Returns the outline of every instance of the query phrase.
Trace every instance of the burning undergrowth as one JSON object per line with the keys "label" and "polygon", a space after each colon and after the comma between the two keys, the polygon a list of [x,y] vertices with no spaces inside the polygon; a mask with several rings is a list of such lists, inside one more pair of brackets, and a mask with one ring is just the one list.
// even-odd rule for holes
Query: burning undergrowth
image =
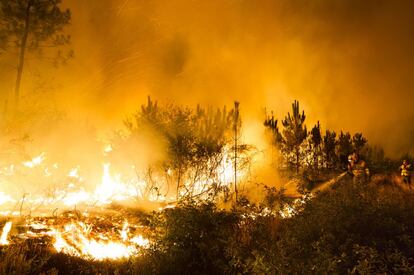
{"label": "burning undergrowth", "polygon": [[148,239],[142,236],[148,235],[146,228],[141,221],[136,215],[133,216],[124,212],[113,211],[105,213],[81,213],[78,211],[71,211],[55,217],[32,217],[10,220],[4,224],[0,241],[2,245],[13,245],[31,240],[35,240],[40,244],[48,246],[56,252],[65,254],[90,260],[123,259],[139,255],[141,249],[148,247],[150,243]]}
{"label": "burning undergrowth", "polygon": [[[35,244],[48,252],[51,259],[56,259],[56,255],[64,255],[63,262],[67,259],[76,259],[91,263],[114,261],[128,262],[143,259],[152,264],[157,258],[174,257],[176,249],[180,249],[180,242],[189,249],[185,253],[198,253],[199,248],[193,248],[193,242],[204,242],[207,237],[206,247],[214,246],[220,239],[215,256],[210,257],[211,261],[222,260],[221,254],[226,254],[226,242],[220,240],[232,240],[249,225],[266,221],[288,219],[298,214],[312,197],[308,194],[288,198],[284,189],[275,188],[274,178],[268,187],[263,184],[254,185],[252,163],[257,162],[257,148],[244,143],[238,102],[232,110],[203,108],[192,108],[170,105],[160,106],[149,98],[146,105],[126,122],[126,135],[118,133],[112,138],[101,144],[102,151],[89,161],[94,165],[73,164],[54,162],[55,158],[46,150],[22,161],[9,163],[0,167],[0,177],[5,184],[0,193],[1,216],[5,219],[0,225],[2,250],[7,252],[27,244]],[[91,176],[87,168],[92,166],[99,171]],[[136,208],[144,208],[147,214],[137,214]],[[21,192],[9,192],[13,187]],[[223,260],[231,262],[227,255]],[[82,159],[82,151],[78,157]]]}

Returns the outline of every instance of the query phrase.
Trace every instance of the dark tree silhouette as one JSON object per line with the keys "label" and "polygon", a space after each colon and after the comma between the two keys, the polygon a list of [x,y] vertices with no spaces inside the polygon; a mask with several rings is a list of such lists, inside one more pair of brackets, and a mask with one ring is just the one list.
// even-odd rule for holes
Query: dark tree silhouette
{"label": "dark tree silhouette", "polygon": [[264,122],[264,126],[271,131],[271,132],[273,136],[273,143],[278,146],[282,145],[283,141],[283,139],[282,135],[279,130],[278,124],[278,120],[274,118],[273,111],[270,117],[265,116],[267,117],[266,118]]}
{"label": "dark tree silhouette", "polygon": [[354,148],[357,153],[361,153],[362,150],[366,144],[368,140],[364,137],[363,137],[362,133],[355,133],[352,139],[352,143]]}
{"label": "dark tree silhouette", "polygon": [[299,106],[299,102],[295,100],[292,106],[292,115],[289,113],[282,122],[284,127],[283,134],[287,150],[288,150],[294,154],[295,158],[293,163],[296,168],[297,173],[301,165],[300,158],[300,147],[303,142],[307,137],[308,134],[307,129],[304,123],[306,116],[303,110],[300,114]]}
{"label": "dark tree silhouette", "polygon": [[338,138],[338,156],[342,167],[346,167],[348,162],[348,156],[352,153],[354,148],[353,148],[351,136],[349,132],[343,133],[342,130]]}
{"label": "dark tree silhouette", "polygon": [[241,123],[240,116],[240,110],[239,108],[240,104],[237,100],[234,103],[234,108],[231,112],[233,119],[233,131],[234,137],[233,135],[234,147],[234,187],[235,197],[236,203],[238,200],[237,177],[238,161],[238,156],[240,132]]}
{"label": "dark tree silhouette", "polygon": [[[18,50],[17,71],[14,92],[14,102],[16,110],[19,103],[21,82],[24,68],[26,52],[30,51],[37,51],[41,54],[44,48],[51,48],[66,45],[70,42],[70,36],[64,34],[63,28],[70,23],[71,15],[69,9],[61,10],[61,0],[0,0],[0,18],[3,29],[3,40],[7,42],[3,44],[5,48],[12,47]],[[59,50],[56,57],[54,63],[72,56],[72,51],[66,57]]]}
{"label": "dark tree silhouette", "polygon": [[321,149],[322,139],[321,130],[319,120],[317,123],[312,129],[310,133],[310,143],[312,151],[313,156],[314,168],[316,170],[318,170],[319,166],[319,160],[318,160],[321,153]]}
{"label": "dark tree silhouette", "polygon": [[323,138],[323,150],[325,161],[326,167],[329,168],[333,168],[336,161],[336,153],[335,151],[337,143],[336,138],[336,133],[333,131],[326,130],[325,136]]}

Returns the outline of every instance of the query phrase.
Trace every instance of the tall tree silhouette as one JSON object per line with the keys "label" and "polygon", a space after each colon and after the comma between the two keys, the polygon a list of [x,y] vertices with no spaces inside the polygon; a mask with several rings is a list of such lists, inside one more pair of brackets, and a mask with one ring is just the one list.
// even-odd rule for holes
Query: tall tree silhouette
{"label": "tall tree silhouette", "polygon": [[304,122],[306,118],[304,111],[300,112],[299,107],[299,102],[295,100],[292,106],[292,114],[288,113],[288,114],[282,122],[284,127],[283,134],[286,146],[288,150],[294,154],[295,158],[293,163],[296,168],[297,173],[301,165],[300,158],[300,147],[303,142],[307,137],[308,134],[306,126]]}
{"label": "tall tree silhouette", "polygon": [[233,131],[234,137],[233,135],[234,145],[234,185],[235,197],[236,203],[238,200],[238,190],[237,186],[238,164],[238,152],[239,148],[240,130],[241,126],[240,111],[240,107],[239,109],[240,104],[237,100],[234,103],[234,108],[231,113],[233,117]]}
{"label": "tall tree silhouette", "polygon": [[310,142],[312,149],[313,159],[314,169],[318,171],[319,165],[319,157],[321,154],[321,148],[322,140],[321,129],[319,121],[317,123],[312,129],[310,133]]}
{"label": "tall tree silhouette", "polygon": [[280,146],[283,142],[283,138],[279,130],[278,124],[278,120],[274,118],[273,111],[270,117],[266,115],[266,118],[264,122],[264,126],[268,129],[269,129],[273,136],[273,138],[272,142],[276,145],[280,147]]}
{"label": "tall tree silhouette", "polygon": [[348,156],[353,152],[353,148],[351,136],[349,132],[343,133],[342,130],[338,138],[338,155],[342,168],[347,167],[348,160]]}
{"label": "tall tree silhouette", "polygon": [[352,138],[352,143],[354,148],[357,153],[361,153],[361,152],[368,140],[364,137],[363,137],[362,133],[356,133]]}
{"label": "tall tree silhouette", "polygon": [[[63,28],[70,23],[71,15],[69,9],[61,10],[61,0],[0,0],[0,18],[4,33],[3,38],[8,41],[4,47],[12,47],[16,49],[18,53],[16,78],[14,90],[14,106],[17,110],[19,102],[21,82],[25,63],[25,58],[28,51],[42,53],[45,48],[51,48],[66,45],[70,42],[70,36],[64,34]],[[65,56],[61,51],[57,51],[57,56],[53,59],[55,63],[64,60],[72,55],[71,51]]]}
{"label": "tall tree silhouette", "polygon": [[323,138],[323,151],[325,160],[325,164],[327,168],[333,168],[334,165],[336,161],[336,153],[335,151],[337,143],[336,138],[336,133],[333,131],[326,130],[325,136]]}

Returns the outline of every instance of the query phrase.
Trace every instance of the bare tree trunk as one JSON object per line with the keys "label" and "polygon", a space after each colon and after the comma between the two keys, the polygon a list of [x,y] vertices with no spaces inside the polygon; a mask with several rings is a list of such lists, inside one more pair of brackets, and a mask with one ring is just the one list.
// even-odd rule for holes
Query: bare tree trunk
{"label": "bare tree trunk", "polygon": [[20,90],[23,71],[25,55],[26,51],[27,41],[29,32],[30,14],[30,9],[32,5],[32,1],[29,1],[27,5],[25,17],[25,24],[24,31],[22,37],[20,41],[20,49],[18,62],[17,71],[17,75],[15,84],[14,97],[15,111],[19,110],[18,109],[20,96]]}
{"label": "bare tree trunk", "polygon": [[236,202],[238,201],[238,197],[237,182],[237,123],[235,126],[235,134],[234,151],[234,180],[235,198]]}
{"label": "bare tree trunk", "polygon": [[237,178],[237,151],[238,143],[237,145],[238,137],[238,131],[239,111],[239,102],[235,101],[234,103],[235,107],[234,114],[234,179],[235,199],[236,203],[238,200]]}

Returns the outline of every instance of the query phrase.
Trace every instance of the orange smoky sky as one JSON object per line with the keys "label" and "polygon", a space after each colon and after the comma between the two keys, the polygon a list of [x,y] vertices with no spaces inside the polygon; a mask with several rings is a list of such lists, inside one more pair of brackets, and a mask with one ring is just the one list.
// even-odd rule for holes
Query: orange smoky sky
{"label": "orange smoky sky", "polygon": [[[41,79],[46,79],[56,91],[53,98],[59,108],[70,116],[86,119],[98,127],[114,127],[143,103],[148,95],[161,101],[173,101],[179,104],[192,105],[198,103],[215,106],[231,105],[234,99],[240,100],[244,118],[248,120],[262,119],[262,108],[273,109],[280,119],[288,111],[293,100],[298,99],[308,115],[308,128],[319,119],[323,128],[365,133],[371,142],[381,144],[391,154],[400,154],[409,151],[414,152],[414,110],[413,106],[414,94],[414,1],[348,0],[207,0],[67,0],[62,3],[72,11],[72,22],[66,31],[71,34],[75,57],[65,66],[51,68],[42,61],[31,60],[24,74],[23,93],[29,93]],[[2,90],[11,89],[13,82],[7,66],[2,66],[3,78]]]}

